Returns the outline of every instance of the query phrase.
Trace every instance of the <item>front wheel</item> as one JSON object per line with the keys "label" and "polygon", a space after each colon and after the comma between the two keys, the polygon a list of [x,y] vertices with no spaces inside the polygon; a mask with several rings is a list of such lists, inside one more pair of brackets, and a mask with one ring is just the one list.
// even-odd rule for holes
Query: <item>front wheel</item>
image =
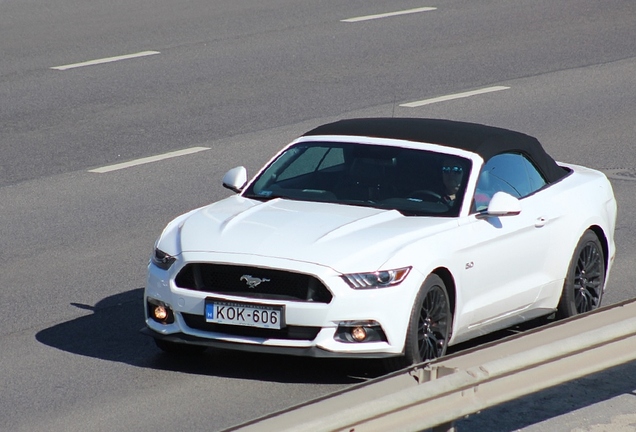
{"label": "front wheel", "polygon": [[402,357],[390,359],[387,366],[392,369],[403,367],[440,357],[445,355],[451,333],[452,323],[452,315],[449,296],[443,280],[439,276],[432,274],[425,281],[416,298],[412,309],[405,342],[405,351]]}
{"label": "front wheel", "polygon": [[557,318],[566,318],[596,309],[600,306],[602,298],[605,280],[605,261],[601,244],[596,234],[588,229],[581,238],[575,249],[566,277],[561,298],[557,310]]}

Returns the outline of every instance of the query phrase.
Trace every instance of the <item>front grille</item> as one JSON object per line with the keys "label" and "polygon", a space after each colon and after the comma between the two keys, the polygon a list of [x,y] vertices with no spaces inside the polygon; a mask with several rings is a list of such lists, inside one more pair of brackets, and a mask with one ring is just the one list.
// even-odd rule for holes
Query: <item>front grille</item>
{"label": "front grille", "polygon": [[227,325],[206,322],[204,316],[184,313],[182,313],[185,322],[190,328],[208,332],[216,332],[230,335],[273,339],[296,340],[303,340],[312,341],[318,334],[321,327],[293,326],[287,326],[281,330],[241,326]]}
{"label": "front grille", "polygon": [[310,275],[277,270],[253,267],[202,263],[192,263],[185,266],[176,277],[175,282],[178,287],[212,293],[228,294],[259,299],[285,300],[324,303],[329,303],[332,298],[331,292],[316,278]]}

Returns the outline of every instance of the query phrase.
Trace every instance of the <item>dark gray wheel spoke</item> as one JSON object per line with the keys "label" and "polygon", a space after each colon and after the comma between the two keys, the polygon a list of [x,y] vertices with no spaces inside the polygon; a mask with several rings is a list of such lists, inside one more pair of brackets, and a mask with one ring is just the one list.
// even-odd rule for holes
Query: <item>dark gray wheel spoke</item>
{"label": "dark gray wheel spoke", "polygon": [[384,362],[391,371],[410,365],[439,358],[445,355],[451,335],[453,319],[452,304],[452,298],[447,290],[445,282],[438,274],[430,274],[423,283],[416,297],[411,310],[407,332],[405,339],[403,356],[388,359]]}
{"label": "dark gray wheel spoke", "polygon": [[435,285],[427,294],[423,302],[418,324],[418,350],[422,359],[430,359],[439,357],[442,353],[448,334],[448,300],[443,290]]}
{"label": "dark gray wheel spoke", "polygon": [[602,283],[602,264],[600,252],[594,243],[588,243],[583,249],[579,256],[575,274],[574,286],[575,290],[575,302],[576,308],[579,313],[587,312],[598,307],[601,295]]}
{"label": "dark gray wheel spoke", "polygon": [[583,233],[574,251],[564,282],[561,298],[557,307],[557,318],[567,318],[597,309],[601,304],[605,282],[605,258],[601,239],[593,230],[589,229]]}

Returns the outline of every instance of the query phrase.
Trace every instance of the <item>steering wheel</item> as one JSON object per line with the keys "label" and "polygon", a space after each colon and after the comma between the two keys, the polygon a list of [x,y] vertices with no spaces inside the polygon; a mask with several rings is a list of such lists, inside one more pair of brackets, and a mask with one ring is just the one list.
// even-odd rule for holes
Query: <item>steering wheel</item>
{"label": "steering wheel", "polygon": [[431,197],[435,199],[435,201],[442,201],[443,199],[441,195],[431,190],[417,190],[409,194],[409,197],[412,198],[420,199],[420,198],[424,199],[426,197]]}
{"label": "steering wheel", "polygon": [[440,203],[450,208],[451,207],[450,203],[446,202],[440,194],[431,190],[417,190],[409,194],[409,198],[421,199],[425,201],[432,202]]}

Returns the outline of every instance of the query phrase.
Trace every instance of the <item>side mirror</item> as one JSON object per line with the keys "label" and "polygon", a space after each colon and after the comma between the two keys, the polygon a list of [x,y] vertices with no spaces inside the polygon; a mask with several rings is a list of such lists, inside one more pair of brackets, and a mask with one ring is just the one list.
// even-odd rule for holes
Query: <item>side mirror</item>
{"label": "side mirror", "polygon": [[480,217],[497,216],[495,217],[504,216],[512,216],[520,214],[521,210],[521,203],[519,199],[505,192],[500,191],[495,193],[489,203],[488,207],[484,212],[480,213]]}
{"label": "side mirror", "polygon": [[232,169],[227,172],[224,176],[222,181],[224,187],[229,189],[239,194],[247,183],[247,172],[246,167],[240,166]]}

